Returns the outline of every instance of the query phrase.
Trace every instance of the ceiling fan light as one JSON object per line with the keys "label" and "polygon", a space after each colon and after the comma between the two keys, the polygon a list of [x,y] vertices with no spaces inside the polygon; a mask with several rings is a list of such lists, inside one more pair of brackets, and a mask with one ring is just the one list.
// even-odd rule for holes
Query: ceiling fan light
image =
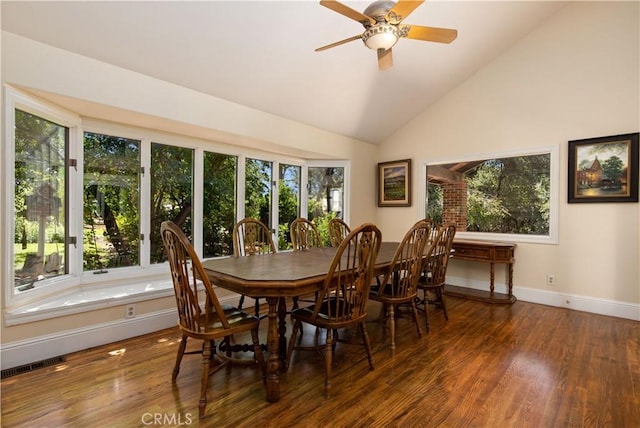
{"label": "ceiling fan light", "polygon": [[373,50],[383,49],[386,50],[394,46],[398,39],[398,31],[396,26],[385,24],[377,24],[367,29],[363,35],[364,42],[367,47]]}

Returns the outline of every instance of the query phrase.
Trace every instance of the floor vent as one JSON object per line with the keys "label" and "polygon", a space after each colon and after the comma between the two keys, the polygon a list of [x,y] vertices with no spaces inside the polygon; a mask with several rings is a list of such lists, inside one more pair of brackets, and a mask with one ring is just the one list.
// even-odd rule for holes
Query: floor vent
{"label": "floor vent", "polygon": [[1,379],[3,379],[20,374],[32,371],[38,369],[54,365],[65,362],[66,358],[62,356],[55,357],[32,363],[8,369],[2,370],[1,373]]}

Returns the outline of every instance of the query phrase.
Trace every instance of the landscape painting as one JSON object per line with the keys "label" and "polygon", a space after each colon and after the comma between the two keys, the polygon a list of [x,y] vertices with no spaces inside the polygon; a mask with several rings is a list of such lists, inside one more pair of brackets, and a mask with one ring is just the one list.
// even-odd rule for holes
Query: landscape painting
{"label": "landscape painting", "polygon": [[410,181],[411,173],[411,159],[379,163],[378,166],[378,206],[382,207],[387,206],[411,206],[411,201],[410,197],[411,193]]}

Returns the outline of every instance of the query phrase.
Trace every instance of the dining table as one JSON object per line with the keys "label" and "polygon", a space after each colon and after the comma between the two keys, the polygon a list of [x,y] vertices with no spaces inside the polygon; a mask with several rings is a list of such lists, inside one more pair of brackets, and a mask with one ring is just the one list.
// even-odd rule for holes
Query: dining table
{"label": "dining table", "polygon": [[[334,246],[324,248],[311,248],[299,251],[285,251],[269,254],[241,257],[230,257],[210,259],[202,262],[206,275],[214,285],[254,298],[265,298],[268,304],[267,359],[266,399],[270,402],[277,402],[280,397],[280,374],[286,370],[286,299],[311,294],[321,288],[337,250]],[[388,269],[398,246],[399,242],[382,242],[374,268],[374,275],[381,275]]]}

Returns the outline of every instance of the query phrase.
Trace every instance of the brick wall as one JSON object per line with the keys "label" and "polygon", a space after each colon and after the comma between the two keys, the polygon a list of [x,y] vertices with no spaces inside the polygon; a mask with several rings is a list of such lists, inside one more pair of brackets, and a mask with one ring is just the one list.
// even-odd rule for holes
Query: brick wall
{"label": "brick wall", "polygon": [[457,181],[455,182],[446,182],[442,183],[443,195],[443,224],[453,222],[456,226],[457,231],[465,231],[467,224],[467,189],[466,182],[462,181]]}

